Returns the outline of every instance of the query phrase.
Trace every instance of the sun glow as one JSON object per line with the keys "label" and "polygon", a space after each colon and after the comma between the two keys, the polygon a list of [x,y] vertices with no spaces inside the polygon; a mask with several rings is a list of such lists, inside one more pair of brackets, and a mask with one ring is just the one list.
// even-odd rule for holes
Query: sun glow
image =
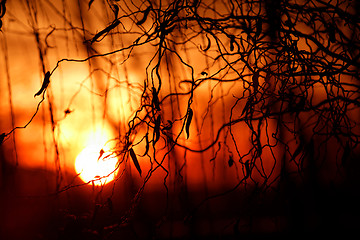
{"label": "sun glow", "polygon": [[83,181],[90,184],[99,185],[103,185],[108,183],[114,180],[116,172],[117,158],[105,149],[104,149],[99,145],[90,145],[81,151],[77,157],[75,163],[75,169],[77,173]]}

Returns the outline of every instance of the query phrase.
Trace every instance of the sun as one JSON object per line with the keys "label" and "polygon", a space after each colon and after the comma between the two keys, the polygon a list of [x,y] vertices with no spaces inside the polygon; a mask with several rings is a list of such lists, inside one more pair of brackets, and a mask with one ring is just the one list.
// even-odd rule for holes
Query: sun
{"label": "sun", "polygon": [[103,145],[97,145],[93,144],[88,146],[81,151],[78,155],[75,162],[75,169],[80,178],[86,183],[97,185],[97,186],[104,185],[114,180],[116,173],[117,157],[112,154],[108,149],[105,149]]}

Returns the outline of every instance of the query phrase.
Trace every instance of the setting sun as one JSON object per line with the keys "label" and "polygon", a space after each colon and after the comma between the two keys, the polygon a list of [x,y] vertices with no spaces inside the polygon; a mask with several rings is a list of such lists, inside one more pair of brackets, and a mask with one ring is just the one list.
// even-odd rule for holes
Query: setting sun
{"label": "setting sun", "polygon": [[83,181],[90,184],[99,185],[103,185],[108,183],[114,180],[115,175],[116,171],[115,172],[117,162],[117,158],[111,155],[112,153],[107,152],[99,145],[90,145],[81,151],[77,157],[75,163],[75,169],[77,173]]}

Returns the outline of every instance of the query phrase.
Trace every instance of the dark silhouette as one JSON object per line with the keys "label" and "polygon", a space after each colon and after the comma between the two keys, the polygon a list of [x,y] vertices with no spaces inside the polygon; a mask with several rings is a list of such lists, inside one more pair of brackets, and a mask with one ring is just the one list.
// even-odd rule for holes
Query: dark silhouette
{"label": "dark silhouette", "polygon": [[[57,127],[54,94],[47,92],[49,76],[60,71],[65,64],[87,63],[93,86],[90,92],[104,99],[103,118],[117,134],[115,147],[111,150],[118,158],[118,176],[109,189],[93,190],[97,193],[90,216],[82,217],[70,211],[59,217],[62,221],[60,236],[65,239],[72,236],[100,239],[115,239],[121,236],[144,238],[234,237],[316,232],[323,233],[343,232],[349,233],[357,229],[359,210],[358,206],[360,114],[359,82],[360,52],[360,21],[357,1],[287,1],[283,0],[241,1],[176,0],[172,1],[93,1],[78,2],[78,20],[71,21],[66,4],[62,12],[53,5],[46,5],[62,17],[65,27],[49,24],[53,30],[40,34],[41,29],[33,25],[45,80],[37,95],[43,94],[35,113],[25,126],[13,126],[12,130],[1,129],[0,141],[3,145],[17,131],[23,131],[33,121],[45,99],[49,106],[56,166],[55,188],[52,194],[61,195],[71,191],[80,191],[85,184],[64,181],[56,132]],[[48,62],[51,36],[65,32],[75,35],[87,57],[79,58],[62,57],[52,66]],[[125,84],[130,97],[126,103],[132,110],[132,114],[125,122],[114,117],[109,110],[108,94],[112,90],[106,82],[113,77],[119,85]],[[94,11],[102,12],[108,19],[98,27],[88,15]],[[125,189],[129,194],[119,197],[116,192],[121,181],[128,183]],[[67,118],[77,111],[71,107],[72,99],[62,113]],[[162,180],[161,186],[147,190],[160,175]],[[128,75],[135,71],[139,79],[133,81]],[[36,12],[42,7],[33,5],[29,12]],[[1,161],[2,169],[8,168],[6,161]],[[1,171],[2,180],[8,178],[8,174]],[[136,176],[127,170],[136,167]],[[122,73],[122,80],[112,69]]]}

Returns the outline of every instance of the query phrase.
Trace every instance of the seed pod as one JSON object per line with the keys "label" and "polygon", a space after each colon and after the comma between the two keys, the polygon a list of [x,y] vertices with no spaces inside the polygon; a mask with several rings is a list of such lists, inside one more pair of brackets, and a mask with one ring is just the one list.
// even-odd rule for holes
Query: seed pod
{"label": "seed pod", "polygon": [[188,110],[188,115],[185,126],[186,136],[187,134],[187,140],[189,137],[189,130],[193,115],[193,111],[190,107]]}
{"label": "seed pod", "polygon": [[43,82],[41,89],[36,93],[35,93],[34,97],[35,97],[42,94],[42,92],[44,92],[48,86],[50,82],[50,72],[48,72],[50,71],[46,72]]}
{"label": "seed pod", "polygon": [[130,147],[129,152],[129,153],[134,164],[136,168],[140,175],[140,177],[142,172],[140,166],[135,153],[132,147],[131,149]]}
{"label": "seed pod", "polygon": [[146,21],[151,8],[150,6],[146,8],[144,12],[144,14],[142,18],[143,19],[141,19],[135,24],[139,25],[142,25]]}

